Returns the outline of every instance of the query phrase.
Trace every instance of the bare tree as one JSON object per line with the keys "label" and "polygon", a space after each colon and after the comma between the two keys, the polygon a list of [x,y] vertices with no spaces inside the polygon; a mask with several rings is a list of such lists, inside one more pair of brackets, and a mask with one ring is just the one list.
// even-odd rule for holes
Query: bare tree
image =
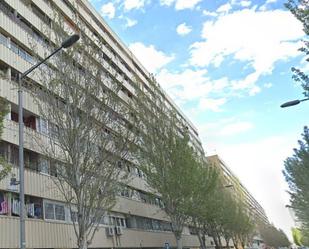
{"label": "bare tree", "polygon": [[[0,140],[1,142],[1,137],[3,130],[3,121],[5,117],[5,116],[8,112],[8,105],[6,100],[2,98],[0,98]],[[9,164],[7,163],[6,162],[0,155],[0,181],[8,175],[11,170],[11,168]]]}
{"label": "bare tree", "polygon": [[[134,148],[135,139],[131,117],[132,108],[128,102],[123,101],[119,98],[118,94],[123,87],[116,79],[116,72],[112,73],[102,69],[103,57],[102,47],[103,43],[96,38],[90,39],[85,32],[77,20],[75,29],[80,33],[81,38],[78,44],[61,53],[46,66],[42,67],[36,75],[40,80],[42,86],[33,86],[32,92],[38,104],[42,121],[42,132],[47,134],[46,138],[38,138],[37,142],[41,148],[43,153],[50,162],[50,172],[57,177],[52,177],[70,210],[77,241],[78,248],[84,249],[89,246],[105,213],[115,205],[115,198],[119,190],[119,182],[126,181],[127,175],[121,166],[131,158],[131,152]],[[58,15],[53,24],[55,44],[50,45],[57,47],[68,35],[62,21]]]}

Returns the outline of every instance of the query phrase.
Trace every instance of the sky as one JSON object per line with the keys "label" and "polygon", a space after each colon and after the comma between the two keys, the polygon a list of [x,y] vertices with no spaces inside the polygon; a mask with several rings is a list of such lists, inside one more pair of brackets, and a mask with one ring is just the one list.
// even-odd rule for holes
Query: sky
{"label": "sky", "polygon": [[294,107],[283,109],[279,105],[289,100],[303,98],[301,86],[292,80],[291,67],[295,66],[309,72],[309,66],[304,57],[298,50],[302,45],[301,41],[304,37],[301,23],[285,8],[283,0],[90,0],[91,3],[109,25],[151,74],[152,72],[158,81],[168,94],[194,124],[198,130],[206,155],[218,154],[243,183],[264,208],[269,219],[276,226],[283,229],[291,239],[290,229],[294,224],[289,212],[285,207],[289,202],[288,187],[282,174],[284,160],[293,153],[304,127],[309,122],[309,101]]}

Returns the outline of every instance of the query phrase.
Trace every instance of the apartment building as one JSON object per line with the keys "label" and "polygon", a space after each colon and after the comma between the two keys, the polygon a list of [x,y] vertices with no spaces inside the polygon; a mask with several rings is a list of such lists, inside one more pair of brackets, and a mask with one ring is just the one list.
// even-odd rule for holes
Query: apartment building
{"label": "apartment building", "polygon": [[[101,17],[86,0],[0,0],[0,97],[8,99],[10,111],[4,122],[4,129],[0,144],[0,155],[13,165],[13,173],[18,180],[18,135],[17,76],[19,72],[23,72],[36,63],[31,43],[36,42],[38,56],[44,58],[44,52],[51,50],[44,29],[53,32],[53,24],[52,20],[55,12],[60,13],[67,27],[74,27],[74,15],[77,15],[87,32],[104,41],[102,70],[109,72],[124,86],[118,97],[124,100],[133,97],[133,87],[135,76],[148,89],[152,89],[152,77],[108,26]],[[74,220],[57,189],[51,177],[57,177],[57,170],[40,152],[39,148],[33,141],[33,137],[43,137],[52,133],[52,126],[42,118],[29,89],[24,94],[24,114],[23,119],[25,126],[24,132],[25,142],[24,158],[25,162],[25,195],[27,215],[26,222],[26,248],[76,248],[76,240],[72,224]],[[133,177],[126,187],[120,192],[114,209],[102,219],[100,227],[91,244],[91,248],[161,248],[165,246],[176,247],[176,242],[172,233],[169,219],[162,209],[163,204],[159,196],[153,195],[146,185],[143,173],[133,165],[127,169]],[[19,200],[18,187],[10,186],[10,176],[0,182],[0,248],[19,248]],[[162,95],[166,98],[166,102],[177,111],[179,118],[186,123],[191,138],[191,142],[203,155],[203,149],[196,129],[161,88]],[[189,228],[185,227],[183,234],[183,247],[188,248],[198,247],[199,243],[196,236],[190,234]],[[35,76],[28,76],[34,82],[41,84]]]}
{"label": "apartment building", "polygon": [[246,188],[240,181],[237,177],[226,164],[218,155],[207,156],[207,160],[214,165],[218,167],[222,170],[223,175],[226,179],[226,181],[228,185],[228,187],[231,187],[231,191],[239,191],[244,201],[247,206],[248,212],[262,221],[266,223],[269,223],[268,219],[265,212],[263,208],[258,202]]}

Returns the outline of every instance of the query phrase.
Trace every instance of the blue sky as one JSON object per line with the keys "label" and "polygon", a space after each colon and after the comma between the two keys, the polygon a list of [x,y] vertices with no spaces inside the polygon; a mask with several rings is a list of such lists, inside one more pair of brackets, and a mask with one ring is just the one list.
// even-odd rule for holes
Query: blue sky
{"label": "blue sky", "polygon": [[157,80],[198,129],[207,155],[218,153],[265,209],[268,216],[274,224],[289,233],[293,222],[285,205],[288,204],[287,186],[282,175],[283,161],[286,157],[292,155],[292,149],[296,146],[304,125],[308,124],[309,103],[305,102],[300,105],[287,109],[281,109],[279,105],[286,101],[302,97],[302,88],[290,79],[292,75],[290,68],[295,65],[309,72],[309,66],[304,61],[304,57],[298,50],[304,37],[301,24],[284,8],[282,0],[151,0],[90,0],[92,4],[105,20],[148,70],[156,75]]}

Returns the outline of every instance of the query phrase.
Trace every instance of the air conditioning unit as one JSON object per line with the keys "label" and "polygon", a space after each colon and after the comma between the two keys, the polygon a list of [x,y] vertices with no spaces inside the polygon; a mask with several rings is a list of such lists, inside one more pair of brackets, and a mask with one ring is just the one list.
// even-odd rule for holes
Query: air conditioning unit
{"label": "air conditioning unit", "polygon": [[108,227],[107,226],[106,231],[107,236],[114,236],[115,235],[115,231],[114,227]]}
{"label": "air conditioning unit", "polygon": [[118,226],[116,226],[116,234],[118,235],[122,235],[123,234],[123,230],[122,227]]}

